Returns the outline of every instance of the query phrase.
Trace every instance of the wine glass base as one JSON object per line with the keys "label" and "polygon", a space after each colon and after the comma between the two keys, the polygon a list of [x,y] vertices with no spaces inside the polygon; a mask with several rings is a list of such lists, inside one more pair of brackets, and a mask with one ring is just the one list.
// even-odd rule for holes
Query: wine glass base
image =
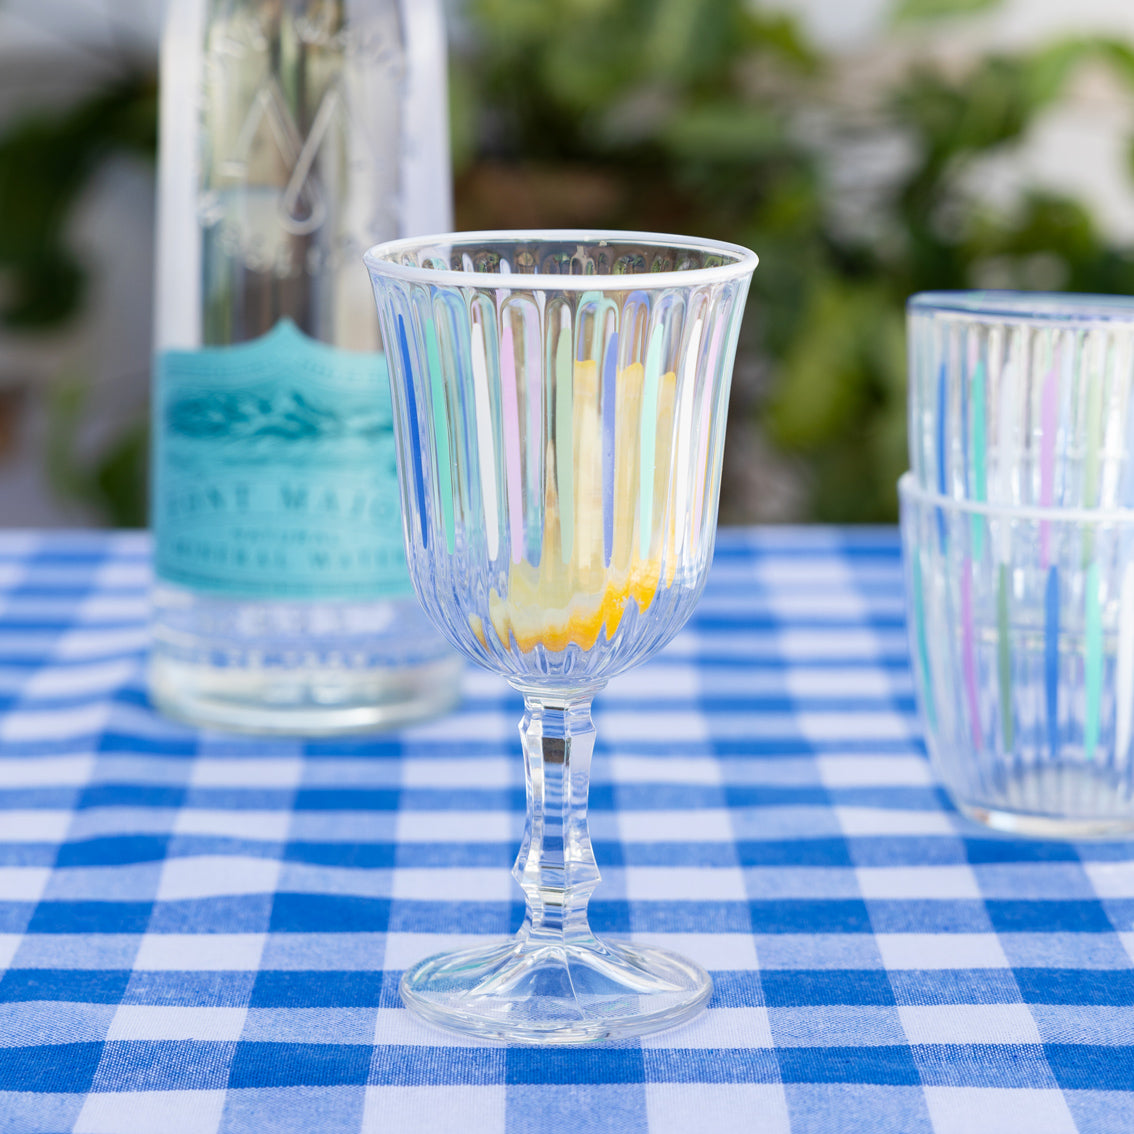
{"label": "wine glass base", "polygon": [[399,991],[406,1006],[431,1023],[482,1038],[541,1044],[577,1044],[642,1035],[680,1024],[700,1012],[713,992],[711,978],[701,967],[678,955],[658,947],[590,938],[582,942],[537,942],[522,935],[506,941],[425,959],[404,974]]}

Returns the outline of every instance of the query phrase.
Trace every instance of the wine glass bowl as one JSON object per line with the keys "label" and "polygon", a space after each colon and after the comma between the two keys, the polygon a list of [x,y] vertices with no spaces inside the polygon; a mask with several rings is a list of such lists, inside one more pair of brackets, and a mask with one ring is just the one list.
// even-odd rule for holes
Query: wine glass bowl
{"label": "wine glass bowl", "polygon": [[528,825],[514,873],[525,892],[529,914],[517,939],[452,957],[427,960],[405,975],[401,992],[409,1005],[430,1018],[475,1034],[550,1042],[571,1042],[651,1031],[685,1018],[705,1003],[712,986],[703,970],[660,949],[600,942],[586,924],[586,902],[599,879],[586,827],[586,794],[593,734],[589,700],[611,677],[649,658],[682,628],[701,593],[712,556],[729,385],[739,323],[756,256],[740,246],[654,234],[589,232],[467,233],[394,241],[366,253],[390,368],[407,557],[416,592],[428,617],[457,649],[525,694],[522,730],[528,791]]}

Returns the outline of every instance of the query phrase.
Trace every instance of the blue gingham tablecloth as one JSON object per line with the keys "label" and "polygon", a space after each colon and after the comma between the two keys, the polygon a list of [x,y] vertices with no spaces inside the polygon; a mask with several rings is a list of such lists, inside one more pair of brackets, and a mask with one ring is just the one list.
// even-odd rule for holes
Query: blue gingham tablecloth
{"label": "blue gingham tablecloth", "polygon": [[964,824],[932,781],[920,741],[908,666],[898,542],[893,530],[723,531],[707,592],[689,627],[663,654],[601,695],[590,816],[604,880],[591,907],[597,929],[680,948],[712,971],[716,994],[698,1021],[641,1041],[568,1050],[483,1044],[437,1031],[413,1019],[396,997],[400,971],[427,953],[515,930],[523,911],[509,873],[523,823],[518,697],[491,676],[469,671],[461,712],[393,734],[331,742],[265,741],[192,731],[153,714],[143,688],[149,546],[144,536],[0,534],[0,1131],[105,1134],[642,1132],[933,1132],[937,1134],[1131,1134],[1134,1124],[1134,843],[1015,842]]}

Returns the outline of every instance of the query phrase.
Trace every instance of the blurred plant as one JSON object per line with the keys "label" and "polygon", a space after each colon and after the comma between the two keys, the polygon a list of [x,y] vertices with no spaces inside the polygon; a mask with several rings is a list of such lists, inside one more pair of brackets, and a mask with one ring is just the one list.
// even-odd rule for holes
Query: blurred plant
{"label": "blurred plant", "polygon": [[[827,232],[829,256],[810,282],[809,297],[786,350],[779,358],[779,371],[768,410],[768,428],[780,446],[808,455],[813,473],[815,516],[822,519],[891,519],[894,511],[894,482],[906,463],[904,354],[902,344],[902,309],[906,297],[919,290],[989,286],[1099,292],[1134,292],[1134,255],[1107,242],[1082,204],[1062,195],[1032,189],[1010,208],[998,209],[981,195],[980,164],[1022,140],[1041,112],[1057,101],[1080,66],[1089,62],[1108,64],[1127,83],[1134,77],[1128,46],[1111,41],[1075,39],[1014,56],[988,55],[954,78],[924,66],[915,67],[888,95],[881,127],[904,135],[913,161],[879,203],[878,238],[863,242],[852,234]],[[815,410],[838,391],[842,412]]]}
{"label": "blurred plant", "polygon": [[77,201],[95,173],[110,156],[126,152],[152,159],[156,148],[156,89],[153,76],[138,75],[118,80],[74,106],[57,113],[36,112],[15,122],[0,137],[0,270],[5,280],[4,296],[0,297],[0,325],[17,330],[37,330],[58,325],[76,314],[82,304],[87,273],[66,244],[67,221]]}
{"label": "blurred plant", "polygon": [[[68,245],[68,221],[97,171],[112,157],[125,154],[152,161],[156,151],[156,82],[153,73],[134,71],[114,78],[75,105],[54,112],[37,110],[10,123],[0,137],[0,327],[14,334],[41,334],[66,327],[82,311],[89,282],[88,271]],[[145,462],[144,425],[136,421],[79,464],[77,438],[89,384],[73,377],[61,380],[50,405],[50,436],[46,456],[50,480],[60,495],[93,506],[107,522],[120,526],[145,525]]]}
{"label": "blurred plant", "polygon": [[[556,5],[532,5],[529,0],[469,0],[475,42],[454,73],[458,221],[465,227],[560,223],[691,231],[747,243],[762,254],[736,376],[765,375],[755,410],[777,448],[806,462],[812,518],[836,521],[891,520],[896,510],[894,483],[905,465],[904,301],[916,290],[987,285],[1134,292],[1134,258],[1106,242],[1082,204],[1035,190],[1011,209],[996,210],[973,185],[983,162],[1019,142],[1040,113],[1057,101],[1082,63],[1102,62],[1134,87],[1134,55],[1128,45],[1108,40],[1067,40],[1035,51],[978,58],[961,75],[915,64],[865,112],[843,107],[835,67],[809,46],[791,18],[761,11],[748,0],[566,0]],[[867,216],[848,221],[841,213],[832,152],[847,140],[897,142],[905,156],[871,201]],[[998,0],[901,0],[895,18],[904,25],[992,8]]]}
{"label": "blurred plant", "polygon": [[[748,243],[762,254],[738,361],[733,413],[752,416],[784,457],[804,468],[810,518],[837,521],[893,519],[895,480],[905,465],[904,301],[914,290],[991,285],[1134,293],[1134,254],[1107,241],[1081,202],[1033,189],[1008,208],[994,205],[980,186],[985,162],[1011,153],[1084,65],[1101,65],[1134,90],[1134,51],[1129,44],[1106,39],[1069,39],[1026,52],[980,56],[960,72],[918,61],[918,25],[992,9],[1000,0],[895,0],[894,14],[913,64],[870,98],[847,98],[837,61],[819,54],[787,15],[762,10],[754,0],[465,0],[466,35],[450,70],[457,216],[460,228],[536,225],[588,225],[690,232]],[[112,153],[153,154],[156,114],[152,76],[117,79],[81,105],[54,116],[15,123],[0,139],[0,323],[15,330],[60,326],[81,309],[85,275],[63,240],[67,217],[99,164]],[[64,383],[56,399],[49,457],[59,491],[97,501],[109,521],[142,523],[145,445],[141,425],[86,463],[72,457],[83,412],[82,391]],[[889,153],[865,203],[850,209],[839,172],[847,145],[859,147],[869,168],[879,147]],[[722,514],[738,520],[760,513],[753,503],[722,500]]]}
{"label": "blurred plant", "polygon": [[92,457],[80,458],[82,424],[90,408],[91,393],[89,381],[73,374],[56,377],[50,401],[44,454],[50,483],[61,498],[90,505],[113,527],[140,527],[146,524],[147,514],[148,421],[143,415],[131,422],[107,445]]}

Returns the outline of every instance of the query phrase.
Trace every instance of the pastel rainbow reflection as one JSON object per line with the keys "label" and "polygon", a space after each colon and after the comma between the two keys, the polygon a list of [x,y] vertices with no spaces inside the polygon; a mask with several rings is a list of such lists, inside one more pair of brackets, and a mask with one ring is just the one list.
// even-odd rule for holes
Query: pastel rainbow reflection
{"label": "pastel rainbow reflection", "polygon": [[366,254],[390,359],[408,561],[424,609],[453,644],[477,661],[523,684],[597,684],[642,660],[675,634],[692,610],[712,554],[729,388],[740,318],[756,256],[737,246],[665,236],[561,232],[538,234],[467,234],[392,242]]}

